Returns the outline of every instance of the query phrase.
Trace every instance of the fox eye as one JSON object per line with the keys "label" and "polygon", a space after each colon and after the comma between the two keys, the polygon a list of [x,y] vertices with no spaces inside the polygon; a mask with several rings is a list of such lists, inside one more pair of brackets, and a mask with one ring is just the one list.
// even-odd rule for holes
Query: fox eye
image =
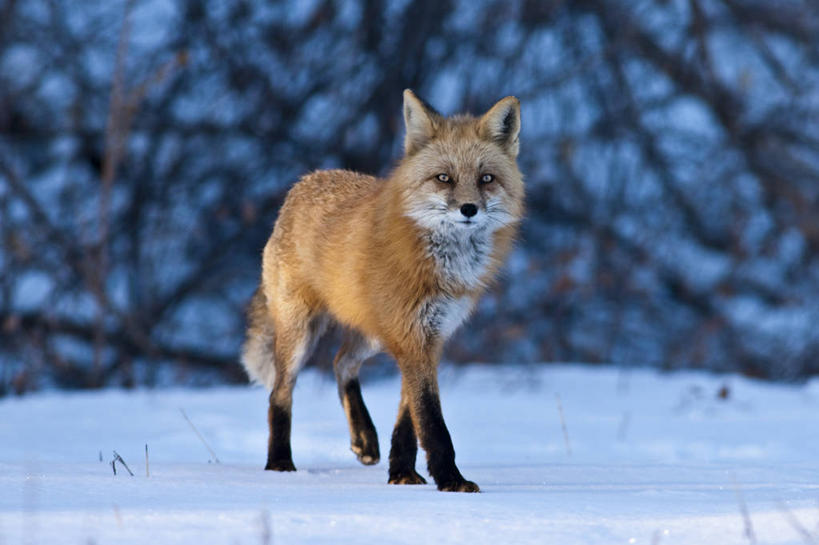
{"label": "fox eye", "polygon": [[448,183],[450,182],[450,178],[447,174],[443,173],[436,175],[437,180],[444,183]]}
{"label": "fox eye", "polygon": [[483,184],[488,184],[494,181],[494,176],[491,174],[485,174],[481,176],[480,181]]}

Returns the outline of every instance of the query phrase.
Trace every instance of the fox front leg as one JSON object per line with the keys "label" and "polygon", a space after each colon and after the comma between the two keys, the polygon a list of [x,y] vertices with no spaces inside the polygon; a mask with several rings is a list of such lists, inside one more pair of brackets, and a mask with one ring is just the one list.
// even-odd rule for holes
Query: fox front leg
{"label": "fox front leg", "polygon": [[412,377],[407,377],[406,371],[402,369],[402,387],[407,390],[410,413],[416,433],[427,455],[428,470],[440,491],[479,492],[479,485],[464,478],[455,464],[455,454],[453,444],[442,415],[437,382],[437,366],[425,365],[421,371]]}
{"label": "fox front leg", "polygon": [[415,468],[418,447],[418,443],[410,412],[408,396],[404,380],[402,383],[401,400],[399,406],[398,415],[392,436],[391,448],[389,456],[389,484],[426,484],[426,480],[418,474]]}

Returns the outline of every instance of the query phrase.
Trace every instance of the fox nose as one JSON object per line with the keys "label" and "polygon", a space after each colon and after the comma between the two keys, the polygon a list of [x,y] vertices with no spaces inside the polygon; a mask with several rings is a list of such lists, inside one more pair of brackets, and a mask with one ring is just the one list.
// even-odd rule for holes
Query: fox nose
{"label": "fox nose", "polygon": [[476,205],[472,203],[466,203],[461,206],[460,210],[463,215],[468,218],[477,215],[478,209]]}

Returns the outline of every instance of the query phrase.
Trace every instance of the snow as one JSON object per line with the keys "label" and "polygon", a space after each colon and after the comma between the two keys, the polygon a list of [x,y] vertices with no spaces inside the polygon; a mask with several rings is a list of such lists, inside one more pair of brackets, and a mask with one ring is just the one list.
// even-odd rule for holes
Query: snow
{"label": "snow", "polygon": [[[382,461],[374,467],[360,466],[350,451],[346,425],[333,382],[311,370],[302,374],[295,395],[293,445],[296,474],[262,472],[266,443],[266,392],[254,387],[51,393],[0,400],[0,544],[94,543],[98,544],[417,543],[686,544],[748,544],[741,505],[746,505],[756,542],[770,544],[811,543],[799,531],[815,532],[819,518],[819,435],[812,419],[819,409],[819,380],[800,386],[766,384],[737,377],[565,365],[441,368],[442,403],[463,474],[481,485],[482,494],[440,493],[432,486],[386,485],[390,433],[398,404],[399,384],[397,377],[365,382],[364,396],[380,435]],[[210,455],[180,413],[181,407],[213,448],[221,463],[209,462]],[[112,450],[120,453],[136,475],[111,474]],[[560,397],[572,455],[567,450],[556,405]],[[150,477],[145,477],[144,444],[150,450]],[[417,468],[426,476],[421,452]],[[726,387],[726,400],[717,394]]]}

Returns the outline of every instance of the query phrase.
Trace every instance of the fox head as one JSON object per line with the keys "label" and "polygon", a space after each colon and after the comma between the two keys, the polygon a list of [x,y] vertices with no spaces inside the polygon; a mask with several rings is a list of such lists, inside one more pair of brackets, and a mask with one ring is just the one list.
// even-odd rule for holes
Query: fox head
{"label": "fox head", "polygon": [[404,90],[403,112],[406,128],[405,155],[398,167],[405,213],[422,229],[453,232],[492,231],[520,220],[523,210],[524,181],[516,162],[519,148],[520,106],[517,98],[510,96],[499,101],[481,117],[466,115],[444,117],[422,101],[410,90]]}

